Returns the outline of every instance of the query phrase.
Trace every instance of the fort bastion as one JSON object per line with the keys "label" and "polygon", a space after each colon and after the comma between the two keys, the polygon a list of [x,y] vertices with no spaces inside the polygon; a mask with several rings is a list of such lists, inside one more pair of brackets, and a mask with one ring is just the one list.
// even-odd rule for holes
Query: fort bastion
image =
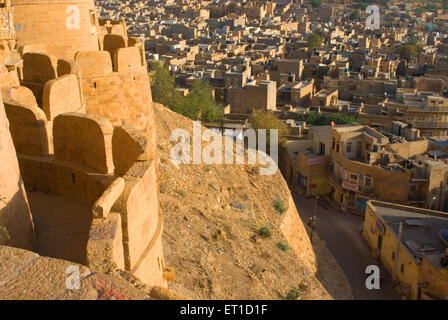
{"label": "fort bastion", "polygon": [[165,266],[161,238],[163,220],[159,206],[156,147],[153,106],[142,41],[127,36],[124,21],[98,21],[93,0],[13,0],[0,1],[1,28],[0,39],[0,87],[3,100],[0,104],[0,223],[1,231],[0,244],[31,250],[42,255],[66,260],[85,265],[94,270],[103,271],[115,268],[129,271],[147,284],[166,287],[166,281],[173,278],[172,269]]}

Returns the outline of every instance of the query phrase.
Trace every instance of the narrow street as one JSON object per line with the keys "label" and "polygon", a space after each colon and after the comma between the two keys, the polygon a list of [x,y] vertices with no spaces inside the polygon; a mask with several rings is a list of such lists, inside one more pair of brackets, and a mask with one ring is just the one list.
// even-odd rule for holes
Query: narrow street
{"label": "narrow street", "polygon": [[[394,291],[391,277],[381,266],[380,262],[376,260],[371,256],[370,251],[360,234],[363,227],[363,217],[354,215],[349,213],[345,214],[334,210],[329,206],[326,210],[322,206],[318,206],[316,215],[317,217],[317,224],[314,232],[323,240],[344,272],[352,288],[352,292],[355,299],[362,300],[385,300],[400,299],[400,295]],[[314,215],[314,199],[308,199],[303,196],[292,194],[298,211],[304,224],[308,223],[308,219]],[[365,281],[368,276],[365,272],[367,265],[379,265],[381,272],[382,281],[380,290],[368,290],[365,285]]]}

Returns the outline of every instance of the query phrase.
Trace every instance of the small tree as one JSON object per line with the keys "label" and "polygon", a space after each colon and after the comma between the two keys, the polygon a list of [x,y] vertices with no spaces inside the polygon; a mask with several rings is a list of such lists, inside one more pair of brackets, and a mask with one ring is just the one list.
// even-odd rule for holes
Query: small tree
{"label": "small tree", "polygon": [[268,143],[270,140],[270,129],[278,129],[279,146],[285,146],[288,139],[285,137],[289,134],[289,130],[285,123],[284,123],[275,116],[274,113],[261,110],[254,110],[249,118],[249,122],[254,130],[266,129],[267,139]]}
{"label": "small tree", "polygon": [[212,94],[212,89],[208,83],[204,81],[198,81],[194,83],[189,93],[186,97],[182,96],[175,91],[175,82],[174,78],[170,73],[167,67],[161,62],[156,61],[152,63],[151,67],[153,71],[151,75],[152,82],[151,86],[153,101],[158,102],[178,113],[179,113],[193,120],[209,121],[213,121],[222,117],[222,112],[216,104]]}
{"label": "small tree", "polygon": [[448,10],[448,0],[442,0],[442,7],[444,10]]}
{"label": "small tree", "polygon": [[166,106],[171,108],[173,104],[174,96],[174,90],[175,86],[174,77],[170,73],[168,69],[162,62],[158,61],[153,61],[151,65],[153,72],[151,75],[151,88],[153,101],[160,103]]}
{"label": "small tree", "polygon": [[421,50],[421,47],[416,43],[410,43],[412,42],[401,45],[398,49],[398,55],[399,53],[401,59],[405,59],[408,60],[412,58],[413,57],[417,57],[419,54]]}
{"label": "small tree", "polygon": [[[365,11],[368,6],[372,4],[378,4],[379,1],[377,0],[355,0],[354,3],[355,1],[354,7],[363,11]],[[382,2],[381,0],[380,2]]]}
{"label": "small tree", "polygon": [[310,0],[310,2],[312,6],[312,7],[316,8],[320,6],[321,6],[322,2],[322,0]]}
{"label": "small tree", "polygon": [[360,17],[360,11],[359,9],[355,9],[350,15],[351,16],[349,16],[351,20],[358,20]]}
{"label": "small tree", "polygon": [[222,112],[216,104],[212,95],[212,89],[208,83],[204,81],[195,81],[190,92],[186,97],[178,101],[174,108],[175,111],[194,120],[199,120],[208,122],[213,121],[222,117]]}
{"label": "small tree", "polygon": [[358,120],[356,116],[349,115],[345,114],[341,114],[337,113],[339,114],[330,114],[328,117],[328,124],[334,123],[337,125],[347,124],[351,124],[357,122],[358,122]]}
{"label": "small tree", "polygon": [[314,33],[310,35],[307,40],[307,45],[310,49],[319,48],[322,46],[323,39],[322,37]]}
{"label": "small tree", "polygon": [[298,121],[303,121],[313,125],[330,125],[332,122],[337,125],[348,124],[354,123],[359,121],[355,116],[344,114],[332,114],[326,115],[310,112],[311,113],[303,114],[299,115]]}

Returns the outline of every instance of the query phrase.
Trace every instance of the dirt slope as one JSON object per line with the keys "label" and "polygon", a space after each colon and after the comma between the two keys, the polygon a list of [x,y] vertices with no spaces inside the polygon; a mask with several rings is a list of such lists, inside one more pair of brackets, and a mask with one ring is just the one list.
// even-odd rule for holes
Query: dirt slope
{"label": "dirt slope", "polygon": [[[155,110],[158,141],[160,193],[160,200],[164,218],[163,242],[166,265],[175,267],[176,281],[169,283],[169,288],[194,299],[283,299],[292,288],[300,289],[302,299],[331,299],[331,296],[314,275],[317,268],[316,258],[303,225],[290,198],[290,192],[280,172],[272,176],[260,176],[257,165],[174,165],[169,158],[171,148],[170,135],[175,128],[183,128],[192,132],[192,121],[156,103]],[[269,223],[272,233],[271,238],[261,239],[257,234],[257,229]],[[280,214],[274,207],[275,200],[281,200],[288,208],[288,213]],[[327,271],[334,269],[338,278],[345,278],[338,268],[328,264],[322,268]],[[276,247],[279,241],[293,248],[285,252]],[[333,258],[329,257],[327,264],[335,263]],[[351,298],[342,294],[335,298]],[[286,233],[290,242],[284,237]]]}

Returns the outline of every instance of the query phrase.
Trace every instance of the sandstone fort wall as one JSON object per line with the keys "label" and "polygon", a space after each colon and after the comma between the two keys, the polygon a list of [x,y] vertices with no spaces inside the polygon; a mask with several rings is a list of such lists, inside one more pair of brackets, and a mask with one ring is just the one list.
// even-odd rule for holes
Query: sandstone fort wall
{"label": "sandstone fort wall", "polygon": [[[148,74],[146,64],[142,64],[138,48],[133,47],[115,49],[114,60],[104,51],[90,52],[79,52],[75,57],[75,61],[79,64],[81,71],[81,79],[87,114],[95,114],[109,119],[114,125],[131,124],[147,133],[148,137],[152,136],[153,119],[151,118],[153,113],[152,108],[152,99]],[[150,139],[155,143],[155,136]],[[129,59],[125,58],[129,54]]]}
{"label": "sandstone fort wall", "polygon": [[[163,253],[161,243],[162,218],[159,208],[157,196],[157,185],[156,164],[155,160],[146,160],[147,144],[144,134],[132,127],[123,128],[119,127],[113,128],[109,121],[97,116],[72,113],[67,113],[57,116],[53,123],[54,154],[36,154],[32,148],[22,148],[23,153],[18,153],[21,171],[27,188],[75,197],[90,204],[92,208],[92,227],[87,247],[87,262],[100,267],[113,263],[131,271],[143,281],[164,286],[163,271]],[[123,188],[117,192],[107,191],[119,175],[123,175]],[[38,121],[45,123],[45,119],[38,120],[35,115],[27,122],[32,127],[38,127]],[[94,211],[99,206],[105,208],[101,217],[95,218]],[[12,124],[17,127],[21,121],[21,117],[11,117]],[[113,153],[117,159],[119,172],[114,172]],[[45,130],[34,130],[33,135],[47,135]],[[113,195],[106,197],[104,202],[97,201],[108,192]],[[128,158],[119,158],[117,154],[128,154]],[[10,106],[10,109],[25,109],[20,106]],[[15,131],[11,131],[13,137],[20,134]],[[29,141],[39,141],[38,136]],[[34,112],[43,114],[39,108]],[[114,153],[113,147],[117,149]]]}
{"label": "sandstone fort wall", "polygon": [[28,106],[5,104],[6,111],[10,124],[10,129],[13,141],[17,152],[32,155],[47,155],[50,153],[51,141],[51,137],[44,112],[38,106]]}
{"label": "sandstone fort wall", "polygon": [[[101,26],[96,18],[93,0],[14,0],[13,4],[15,24],[19,26],[16,55],[24,61],[13,71],[0,69],[0,84],[10,125],[0,136],[10,140],[7,154],[11,159],[4,162],[10,164],[7,172],[0,171],[0,176],[8,173],[7,184],[0,180],[0,193],[4,188],[8,213],[0,216],[0,227],[4,222],[12,231],[12,245],[32,249],[33,226],[20,174],[27,189],[65,196],[87,203],[90,207],[91,220],[87,232],[85,264],[97,270],[106,270],[116,267],[130,271],[143,281],[152,285],[164,286],[172,273],[164,264],[161,236],[163,221],[159,206],[154,116],[150,86],[142,41],[127,37],[124,22],[101,21]],[[66,28],[67,8],[70,4],[80,8],[80,29],[70,30]],[[18,203],[11,201],[13,193],[19,195]],[[16,241],[19,233],[22,243]]]}
{"label": "sandstone fort wall", "polygon": [[4,109],[3,104],[0,100],[0,162],[2,165],[0,167],[0,225],[1,229],[0,234],[0,244],[4,244],[27,249],[33,249],[34,233],[34,229],[27,198],[21,176],[13,142],[9,133],[9,124]]}
{"label": "sandstone fort wall", "polygon": [[[67,1],[63,0],[12,0],[12,6],[14,9],[14,21],[15,25],[20,25],[17,31],[17,47],[36,44],[44,45],[45,51],[61,58],[73,59],[76,52],[81,51],[99,50],[98,38],[96,28],[98,21],[93,0],[71,0]],[[67,28],[67,18],[69,23],[77,23],[69,18],[74,12],[70,10],[69,6],[76,6],[79,10],[79,28],[72,27]]]}
{"label": "sandstone fort wall", "polygon": [[65,74],[58,78],[49,81],[43,86],[42,101],[42,107],[48,119],[52,120],[59,114],[71,112],[80,112],[85,113],[85,107],[82,100],[82,94],[79,87],[78,80],[75,74]]}
{"label": "sandstone fort wall", "polygon": [[113,128],[108,120],[92,115],[86,115],[74,113],[67,113],[57,117],[54,121],[53,129],[54,135],[54,155],[56,159],[70,161],[93,169],[94,171],[105,174],[112,174],[114,169],[112,158],[112,138]]}

